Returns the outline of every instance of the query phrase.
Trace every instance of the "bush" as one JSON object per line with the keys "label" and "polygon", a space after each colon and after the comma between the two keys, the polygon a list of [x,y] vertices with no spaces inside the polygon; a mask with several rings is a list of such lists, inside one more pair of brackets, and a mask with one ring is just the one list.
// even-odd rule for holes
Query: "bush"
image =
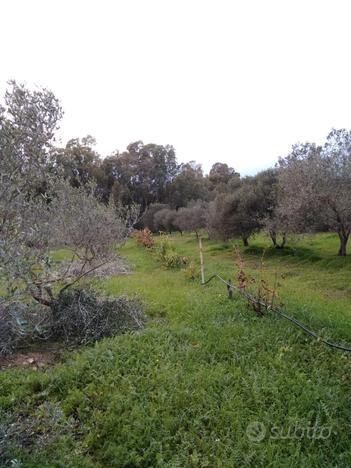
{"label": "bush", "polygon": [[183,271],[186,278],[186,279],[194,281],[200,277],[200,273],[199,269],[193,261],[191,261],[189,265]]}
{"label": "bush", "polygon": [[170,206],[166,204],[157,203],[153,204],[150,204],[146,211],[144,213],[141,219],[141,223],[142,227],[147,228],[152,232],[154,233],[158,233],[159,232],[159,228],[155,223],[155,216],[160,210],[164,209],[168,209],[169,207]]}
{"label": "bush", "polygon": [[168,236],[164,234],[160,234],[159,241],[156,247],[156,252],[159,257],[161,261],[163,261],[165,257],[170,250],[172,250]]}
{"label": "bush", "polygon": [[13,302],[6,306],[0,307],[0,354],[8,354],[22,348],[24,348],[33,342],[38,341],[49,339],[51,332],[51,318],[50,309],[41,305],[32,303],[28,304],[17,302]]}
{"label": "bush", "polygon": [[154,240],[151,231],[147,228],[146,228],[142,230],[135,230],[134,232],[134,236],[138,244],[143,246],[146,248],[152,248],[154,245]]}
{"label": "bush", "polygon": [[172,251],[167,252],[163,259],[163,264],[168,268],[179,268],[186,265],[188,261],[187,257],[181,256],[177,253],[176,252],[171,250]]}
{"label": "bush", "polygon": [[186,265],[188,262],[188,258],[184,256],[179,255],[171,245],[169,239],[167,235],[160,235],[160,240],[156,248],[156,252],[163,265],[164,265],[168,268],[179,268]]}
{"label": "bush", "polygon": [[53,312],[53,338],[70,343],[84,344],[93,342],[104,337],[112,336],[119,333],[130,330],[136,330],[141,328],[145,325],[146,319],[139,304],[124,297],[109,299],[96,297],[95,293],[88,289],[78,289],[74,290],[67,290],[60,298]]}
{"label": "bush", "polygon": [[154,216],[154,223],[155,227],[157,227],[159,232],[163,231],[167,231],[169,234],[173,231],[181,231],[178,226],[176,222],[177,216],[177,211],[165,208],[158,211]]}
{"label": "bush", "polygon": [[179,230],[189,232],[195,232],[198,238],[199,231],[207,226],[208,208],[208,203],[200,200],[188,203],[188,206],[180,208],[176,213],[176,218],[175,223]]}
{"label": "bush", "polygon": [[26,347],[30,344],[51,340],[63,341],[67,344],[85,344],[129,330],[136,330],[142,328],[146,322],[146,318],[139,304],[124,297],[110,299],[97,297],[93,291],[88,289],[79,289],[71,290],[67,289],[59,297],[52,309],[35,304],[13,303],[0,309],[0,354],[7,354]]}

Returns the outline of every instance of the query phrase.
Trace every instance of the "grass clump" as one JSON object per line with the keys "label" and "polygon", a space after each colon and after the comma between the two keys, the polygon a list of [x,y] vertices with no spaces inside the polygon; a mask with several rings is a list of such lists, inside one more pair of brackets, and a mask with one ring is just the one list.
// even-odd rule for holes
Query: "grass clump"
{"label": "grass clump", "polygon": [[200,272],[199,268],[193,260],[187,265],[187,267],[183,270],[185,278],[192,281],[198,280],[200,277]]}
{"label": "grass clump", "polygon": [[177,269],[185,266],[188,262],[188,258],[184,256],[179,255],[175,249],[171,244],[169,240],[169,236],[163,233],[160,233],[157,244],[156,244],[150,229],[146,228],[142,230],[138,230],[134,231],[134,237],[139,245],[151,250],[155,253],[156,256],[165,267],[171,269]]}
{"label": "grass clump", "polygon": [[161,234],[155,247],[155,252],[158,258],[165,267],[170,269],[174,268],[177,269],[186,266],[188,262],[188,258],[185,256],[179,254],[171,243],[170,244],[169,236],[165,234]]}

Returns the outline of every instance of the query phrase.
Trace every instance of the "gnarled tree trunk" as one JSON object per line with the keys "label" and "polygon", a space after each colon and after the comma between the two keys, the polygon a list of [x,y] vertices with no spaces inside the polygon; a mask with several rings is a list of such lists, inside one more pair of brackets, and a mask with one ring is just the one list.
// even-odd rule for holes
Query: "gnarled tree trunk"
{"label": "gnarled tree trunk", "polygon": [[276,232],[274,231],[269,231],[269,235],[272,241],[274,247],[277,247]]}
{"label": "gnarled tree trunk", "polygon": [[269,235],[272,241],[273,245],[276,249],[283,249],[286,243],[286,233],[282,233],[282,238],[280,243],[278,242],[277,237],[277,233],[274,231],[269,231]]}
{"label": "gnarled tree trunk", "polygon": [[277,242],[275,246],[278,249],[283,249],[286,243],[286,233],[283,233],[282,236],[281,242],[279,243]]}
{"label": "gnarled tree trunk", "polygon": [[286,237],[286,233],[283,233],[282,236],[282,240],[280,244],[280,248],[284,248],[286,243],[287,238]]}
{"label": "gnarled tree trunk", "polygon": [[343,231],[338,232],[340,243],[338,254],[338,256],[346,256],[346,249],[349,236],[349,235],[350,234]]}

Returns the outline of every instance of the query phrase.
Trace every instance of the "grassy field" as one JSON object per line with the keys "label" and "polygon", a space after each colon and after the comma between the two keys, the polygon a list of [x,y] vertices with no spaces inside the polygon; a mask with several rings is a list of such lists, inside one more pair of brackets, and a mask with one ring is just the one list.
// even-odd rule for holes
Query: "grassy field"
{"label": "grassy field", "polygon": [[[182,271],[164,269],[152,253],[138,246],[131,239],[121,252],[132,267],[131,275],[106,279],[94,285],[105,294],[137,296],[143,300],[150,321],[143,331],[104,340],[91,347],[68,353],[64,362],[44,371],[9,369],[0,374],[0,400],[3,461],[13,460],[11,466],[36,467],[274,467],[347,467],[351,465],[350,425],[351,421],[350,389],[351,355],[328,348],[281,319],[270,314],[258,318],[239,297],[228,300],[223,284],[214,281],[205,287],[186,279]],[[337,341],[351,341],[351,258],[336,258],[337,242],[335,236],[325,234],[296,240],[285,251],[267,249],[264,258],[264,275],[269,281],[278,276],[280,296],[286,312],[305,322],[322,336]],[[226,278],[235,278],[236,270],[232,242],[220,243],[204,239],[206,277],[217,271]],[[257,236],[243,252],[247,271],[257,276],[262,251],[270,245],[263,236]],[[199,261],[195,236],[174,236],[171,241],[179,252]],[[7,432],[18,433],[18,445],[10,447],[5,438]]]}

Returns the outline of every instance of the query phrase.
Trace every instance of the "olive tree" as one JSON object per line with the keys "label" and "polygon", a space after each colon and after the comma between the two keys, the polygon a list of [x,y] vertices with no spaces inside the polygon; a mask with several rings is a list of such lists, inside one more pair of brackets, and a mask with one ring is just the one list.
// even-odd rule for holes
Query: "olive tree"
{"label": "olive tree", "polygon": [[284,248],[287,242],[288,224],[285,213],[278,206],[279,196],[278,171],[275,169],[267,169],[257,174],[252,181],[254,184],[254,189],[259,199],[258,216],[262,228],[265,229],[272,242],[273,246],[278,249]]}
{"label": "olive tree", "polygon": [[[58,296],[69,287],[78,282],[84,277],[111,261],[118,261],[115,252],[116,248],[125,240],[129,232],[129,228],[124,218],[120,216],[112,203],[107,205],[100,202],[95,195],[95,186],[90,184],[89,189],[72,187],[67,181],[59,180],[55,187],[53,198],[45,209],[40,211],[37,233],[42,240],[38,243],[32,244],[31,254],[34,262],[42,267],[26,271],[22,278],[33,298],[42,304],[50,306],[54,306]],[[59,269],[52,261],[51,250],[64,247],[70,255]],[[54,283],[59,284],[59,288],[51,288]]]}
{"label": "olive tree", "polygon": [[[117,212],[113,204],[105,205],[95,197],[95,186],[74,188],[67,180],[59,179],[50,185],[52,190],[42,197],[28,199],[18,222],[19,233],[3,239],[5,247],[11,246],[12,256],[1,264],[1,271],[6,280],[9,299],[22,299],[29,296],[42,305],[55,309],[57,301],[62,292],[95,270],[112,261],[118,261],[114,249],[124,241],[129,232],[126,222]],[[53,251],[64,247],[67,257],[63,264],[57,264],[54,260]]]}
{"label": "olive tree", "polygon": [[[7,289],[6,300],[25,300],[30,297],[42,305],[53,307],[60,292],[73,285],[92,270],[97,268],[111,259],[114,253],[114,246],[124,240],[128,232],[128,228],[125,222],[112,206],[100,203],[94,195],[94,187],[73,187],[62,177],[51,158],[55,130],[62,113],[59,103],[50,91],[44,90],[29,91],[23,86],[10,82],[10,89],[5,96],[4,105],[0,110],[0,276]],[[64,247],[72,253],[65,270],[59,270],[52,257],[52,249]],[[71,268],[74,263],[78,268]]]}
{"label": "olive tree", "polygon": [[351,230],[351,132],[344,129],[337,130],[333,129],[329,134],[323,148],[310,143],[294,145],[292,151],[286,158],[279,161],[279,178],[281,193],[280,209],[288,220],[291,228],[299,233],[308,230],[326,229],[337,233],[340,241],[338,255],[345,256],[347,244]]}
{"label": "olive tree", "polygon": [[175,223],[181,231],[190,232],[195,232],[197,239],[199,234],[199,231],[207,226],[208,203],[200,200],[196,200],[198,201],[193,201],[188,204],[187,207],[180,208],[176,213]]}
{"label": "olive tree", "polygon": [[183,232],[179,228],[176,222],[177,214],[176,210],[174,210],[167,208],[163,208],[155,213],[153,218],[153,222],[157,232],[163,231],[167,231],[171,234],[174,231],[178,231]]}
{"label": "olive tree", "polygon": [[148,228],[151,232],[155,233],[159,231],[159,225],[155,223],[155,217],[156,213],[164,209],[168,209],[170,205],[158,203],[153,203],[155,204],[150,204],[146,210],[143,214],[141,218],[141,222],[143,227]]}
{"label": "olive tree", "polygon": [[[50,91],[44,89],[31,91],[13,81],[9,85],[9,90],[5,93],[4,105],[0,107],[0,273],[3,279],[16,278],[16,270],[23,269],[30,255],[30,244],[36,236],[34,227],[39,213],[35,206],[45,207],[48,200],[47,193],[55,168],[50,162],[50,152],[57,124],[62,115],[62,111],[58,101]],[[47,224],[43,224],[42,228],[46,229]]]}
{"label": "olive tree", "polygon": [[238,236],[242,239],[244,246],[248,246],[249,237],[260,229],[262,225],[261,218],[261,197],[255,188],[251,178],[248,178],[242,182],[240,187],[231,194],[221,194],[210,204],[208,222],[209,235],[214,238],[225,240]]}

